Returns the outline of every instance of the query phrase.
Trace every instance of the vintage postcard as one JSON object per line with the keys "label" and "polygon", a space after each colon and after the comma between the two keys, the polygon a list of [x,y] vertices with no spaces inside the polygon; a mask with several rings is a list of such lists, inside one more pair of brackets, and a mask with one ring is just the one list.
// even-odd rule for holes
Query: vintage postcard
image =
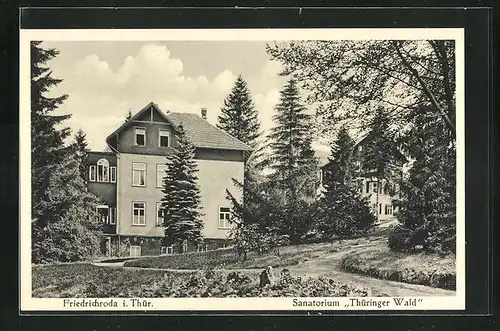
{"label": "vintage postcard", "polygon": [[20,30],[20,252],[20,311],[227,311],[458,310],[465,309],[465,228],[464,33],[463,29],[218,29],[106,30]]}

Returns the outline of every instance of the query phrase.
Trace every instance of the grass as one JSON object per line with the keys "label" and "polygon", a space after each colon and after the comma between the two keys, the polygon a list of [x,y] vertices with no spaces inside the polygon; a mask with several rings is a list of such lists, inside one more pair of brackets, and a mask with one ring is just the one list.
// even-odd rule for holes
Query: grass
{"label": "grass", "polygon": [[96,298],[113,297],[277,297],[281,296],[300,297],[356,296],[383,295],[379,293],[371,293],[367,290],[340,283],[328,278],[320,277],[304,279],[297,277],[280,278],[273,286],[260,287],[258,281],[260,273],[252,272],[245,273],[237,272],[225,272],[203,271],[182,273],[145,269],[108,268],[85,263],[67,264],[40,266],[34,266],[32,289],[34,297],[54,298],[69,297],[79,298],[86,297]]}
{"label": "grass", "polygon": [[385,241],[378,245],[366,247],[362,247],[343,256],[340,268],[345,271],[356,273],[376,278],[423,285],[452,290],[456,290],[456,276],[455,255],[440,256],[436,254],[427,254],[425,253],[413,254],[402,253],[390,251]]}
{"label": "grass", "polygon": [[200,253],[193,253],[174,255],[147,257],[126,261],[124,265],[128,267],[172,269],[261,269],[268,266],[277,267],[282,267],[295,265],[301,262],[316,258],[336,250],[340,247],[340,243],[307,244],[281,247],[279,256],[271,253],[260,255],[254,252],[249,253],[244,261],[238,258],[233,249],[224,249],[211,251]]}

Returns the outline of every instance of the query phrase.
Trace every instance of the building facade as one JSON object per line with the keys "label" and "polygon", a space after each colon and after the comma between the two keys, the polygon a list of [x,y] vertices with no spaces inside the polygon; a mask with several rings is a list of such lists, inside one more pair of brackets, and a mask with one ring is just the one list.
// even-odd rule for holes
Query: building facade
{"label": "building facade", "polygon": [[[196,250],[208,250],[225,246],[231,227],[229,202],[226,198],[226,188],[236,197],[241,197],[241,193],[233,184],[233,179],[243,182],[245,160],[251,152],[251,148],[238,140],[213,126],[206,121],[206,110],[202,108],[202,117],[189,113],[163,113],[156,104],[150,103],[108,136],[106,140],[111,152],[90,152],[88,160],[88,186],[90,191],[102,199],[103,204],[96,208],[103,224],[103,252],[109,256],[135,256],[179,253]],[[201,195],[201,211],[204,225],[203,234],[205,241],[201,246],[188,242],[184,242],[178,246],[163,247],[162,242],[164,232],[161,202],[163,195],[161,191],[163,177],[166,169],[166,157],[175,149],[177,128],[181,124],[190,140],[196,148],[195,157],[198,168],[197,176]]]}
{"label": "building facade", "polygon": [[[365,155],[366,146],[368,143],[369,136],[365,134],[360,137],[355,143],[353,152],[354,172],[353,184],[358,190],[362,197],[367,199],[371,210],[375,216],[378,223],[395,220],[396,207],[394,206],[393,201],[398,198],[399,191],[399,187],[396,179],[403,175],[403,166],[407,159],[400,153],[391,159],[396,160],[394,165],[394,176],[391,180],[381,179],[374,176],[373,172],[363,166]],[[322,179],[328,163],[321,167],[320,175]]]}

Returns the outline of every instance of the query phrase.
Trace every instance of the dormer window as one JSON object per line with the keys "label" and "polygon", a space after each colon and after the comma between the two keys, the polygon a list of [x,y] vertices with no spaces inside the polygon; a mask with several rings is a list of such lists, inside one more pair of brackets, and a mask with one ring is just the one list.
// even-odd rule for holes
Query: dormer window
{"label": "dormer window", "polygon": [[146,132],[145,128],[135,128],[135,144],[139,146],[145,146],[146,136]]}
{"label": "dormer window", "polygon": [[160,128],[159,133],[159,147],[170,147],[170,131],[166,130],[161,130]]}

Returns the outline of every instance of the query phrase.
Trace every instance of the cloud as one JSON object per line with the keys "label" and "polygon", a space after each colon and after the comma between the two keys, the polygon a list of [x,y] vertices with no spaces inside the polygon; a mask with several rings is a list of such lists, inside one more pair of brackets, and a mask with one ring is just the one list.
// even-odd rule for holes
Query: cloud
{"label": "cloud", "polygon": [[[66,123],[75,131],[80,128],[86,131],[90,149],[101,150],[105,148],[105,137],[122,123],[130,109],[133,114],[151,101],[157,103],[163,111],[188,112],[199,113],[202,106],[208,108],[208,121],[215,125],[224,100],[236,80],[237,74],[227,68],[223,69],[211,79],[201,74],[197,76],[188,76],[184,74],[184,64],[182,59],[172,57],[170,50],[165,45],[145,44],[135,53],[122,57],[121,63],[107,63],[94,48],[92,53],[81,57],[72,63],[67,58],[60,62],[54,61],[54,76],[64,78],[63,82],[54,89],[50,94],[68,94],[69,98],[57,112],[72,115],[72,118]],[[282,68],[277,62],[265,61],[260,69],[246,78],[262,125],[262,129],[266,130],[273,126],[272,117],[274,113],[274,107],[279,101],[279,91],[287,79],[278,75]],[[61,52],[59,57],[64,57],[65,53]]]}

